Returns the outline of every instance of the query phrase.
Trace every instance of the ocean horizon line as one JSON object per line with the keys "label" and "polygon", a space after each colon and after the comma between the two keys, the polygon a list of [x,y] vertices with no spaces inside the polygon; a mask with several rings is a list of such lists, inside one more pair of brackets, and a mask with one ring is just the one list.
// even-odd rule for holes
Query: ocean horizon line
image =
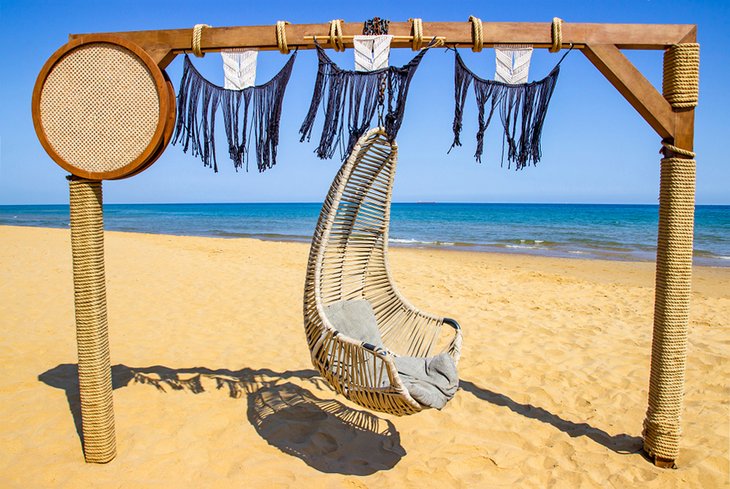
{"label": "ocean horizon line", "polygon": [[[459,205],[554,205],[558,206],[562,205],[607,206],[637,206],[658,207],[660,203],[628,202],[512,202],[502,201],[498,202],[476,201],[393,201],[392,204],[443,205],[448,205],[452,204]],[[293,205],[300,204],[312,205],[317,204],[321,205],[322,201],[247,201],[245,202],[104,202],[103,205],[230,205],[289,204]],[[0,203],[0,207],[23,206],[68,206],[68,203]],[[730,207],[730,203],[696,203],[694,207]]]}
{"label": "ocean horizon line", "polygon": [[[503,252],[573,258],[591,258],[630,261],[650,261],[655,259],[657,238],[658,206],[654,204],[499,203],[459,202],[397,202],[392,204],[389,241],[392,245],[440,249]],[[321,202],[225,202],[221,203],[110,203],[105,205],[104,220],[106,230],[171,235],[254,239],[305,242],[311,240],[321,208]],[[695,208],[694,264],[726,267],[730,266],[730,205],[699,205]],[[0,205],[0,224],[63,228],[69,228],[69,204]]]}

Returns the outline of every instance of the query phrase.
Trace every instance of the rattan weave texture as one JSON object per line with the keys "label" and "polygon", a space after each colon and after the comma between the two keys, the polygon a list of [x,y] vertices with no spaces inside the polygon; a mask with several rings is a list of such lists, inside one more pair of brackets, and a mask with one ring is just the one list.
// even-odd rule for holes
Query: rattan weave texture
{"label": "rattan weave texture", "polygon": [[160,98],[155,81],[148,68],[137,55],[126,48],[109,43],[89,43],[70,51],[57,62],[47,76],[40,97],[40,118],[47,141],[62,159],[81,170],[97,173],[119,170],[139,158],[152,141],[160,121]]}
{"label": "rattan weave texture", "polygon": [[[446,350],[457,363],[460,356],[462,337],[460,329],[455,329],[452,339],[442,336],[445,319],[422,312],[409,303],[397,290],[391,278],[388,263],[388,237],[392,189],[397,159],[397,144],[390,141],[383,128],[373,128],[360,138],[334,180],[322,208],[311,246],[305,284],[304,307],[305,330],[314,365],[336,391],[358,404],[369,409],[399,415],[413,414],[424,408],[409,395],[399,377],[392,355],[426,357]],[[324,313],[324,307],[338,300],[366,299],[372,305],[386,351],[371,351],[355,340],[337,332]]]}

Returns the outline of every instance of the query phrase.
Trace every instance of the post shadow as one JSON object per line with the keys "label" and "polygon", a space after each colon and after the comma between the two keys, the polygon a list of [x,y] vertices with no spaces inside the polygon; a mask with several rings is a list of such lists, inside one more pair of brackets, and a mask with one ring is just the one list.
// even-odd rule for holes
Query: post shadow
{"label": "post shadow", "polygon": [[[351,475],[367,475],[394,467],[406,453],[400,442],[400,436],[393,423],[366,411],[351,408],[336,400],[320,399],[307,389],[287,381],[297,379],[310,383],[318,388],[328,388],[327,384],[312,369],[278,372],[268,369],[214,370],[203,367],[173,369],[163,366],[137,368],[119,364],[112,367],[112,389],[118,389],[133,383],[147,384],[164,393],[168,390],[185,390],[194,394],[206,392],[202,379],[214,380],[216,389],[225,389],[232,398],[248,398],[247,418],[260,436],[270,444],[283,452],[301,459],[310,466],[321,472]],[[517,414],[549,424],[572,437],[584,436],[619,454],[642,453],[642,438],[627,434],[611,435],[586,423],[577,423],[566,420],[540,407],[519,403],[506,396],[478,386],[472,382],[461,379],[460,388],[480,399],[501,407],[505,407]],[[61,364],[39,375],[38,380],[50,386],[64,390],[80,441],[83,446],[77,364]]]}
{"label": "post shadow", "polygon": [[[83,438],[81,409],[79,387],[78,364],[59,364],[59,365],[39,375],[38,380],[52,387],[62,389],[65,393],[73,419],[76,431],[83,451]],[[126,386],[132,380],[133,376],[131,370],[122,365],[112,366],[112,390]]]}
{"label": "post shadow", "polygon": [[489,402],[497,406],[505,407],[520,415],[549,424],[572,437],[584,436],[605,447],[619,454],[628,454],[641,453],[643,444],[642,438],[626,434],[610,435],[606,432],[592,426],[587,423],[577,423],[566,420],[540,407],[519,403],[504,394],[499,394],[487,389],[480,387],[469,381],[461,379],[460,386],[463,390],[472,394],[479,399]]}
{"label": "post shadow", "polygon": [[[311,391],[288,381],[295,378],[321,388],[329,387],[313,369],[279,372],[268,369],[214,370],[203,367],[175,369],[163,366],[137,368],[119,364],[112,367],[112,388],[118,389],[133,383],[147,384],[164,393],[170,390],[183,390],[196,394],[205,393],[205,380],[213,381],[217,390],[226,390],[229,396],[236,399],[246,397],[248,402],[247,417],[259,435],[271,445],[285,453],[299,458],[317,471],[350,475],[367,475],[394,467],[406,453],[400,442],[400,435],[392,422],[368,412],[351,408],[336,400],[319,399]],[[79,438],[83,447],[77,364],[61,364],[39,375],[38,380],[50,386],[64,390]]]}

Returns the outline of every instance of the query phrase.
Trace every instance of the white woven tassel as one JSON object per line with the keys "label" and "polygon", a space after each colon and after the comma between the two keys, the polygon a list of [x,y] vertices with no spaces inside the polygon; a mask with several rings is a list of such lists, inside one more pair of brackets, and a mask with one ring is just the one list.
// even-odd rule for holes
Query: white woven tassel
{"label": "white woven tassel", "polygon": [[224,89],[240,90],[255,85],[257,56],[258,52],[254,50],[234,49],[221,51],[223,62],[225,82]]}
{"label": "white woven tassel", "polygon": [[530,63],[533,47],[528,45],[500,45],[495,46],[496,64],[495,80],[501,82],[511,84],[518,84],[527,83]]}
{"label": "white woven tassel", "polygon": [[388,67],[389,61],[390,44],[393,36],[389,35],[368,36],[364,35],[356,35],[353,41],[354,46],[355,68],[356,71],[372,71]]}

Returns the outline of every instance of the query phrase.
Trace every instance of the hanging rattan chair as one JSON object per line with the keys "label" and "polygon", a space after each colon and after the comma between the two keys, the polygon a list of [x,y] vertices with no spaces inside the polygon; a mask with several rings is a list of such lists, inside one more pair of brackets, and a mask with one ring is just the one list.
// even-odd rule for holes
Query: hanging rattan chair
{"label": "hanging rattan chair", "polygon": [[[397,158],[397,144],[389,140],[383,128],[373,128],[361,137],[336,176],[324,202],[312,242],[307,270],[304,297],[304,324],[313,364],[338,393],[368,409],[398,415],[413,414],[425,408],[411,396],[400,380],[393,356],[428,357],[446,351],[456,364],[459,360],[462,340],[461,329],[456,321],[424,313],[413,306],[398,292],[391,278],[387,259],[391,196]],[[325,313],[328,306],[337,301],[368,300],[374,313],[384,348],[359,341],[337,331]],[[441,337],[445,323],[453,334],[453,338]]]}

